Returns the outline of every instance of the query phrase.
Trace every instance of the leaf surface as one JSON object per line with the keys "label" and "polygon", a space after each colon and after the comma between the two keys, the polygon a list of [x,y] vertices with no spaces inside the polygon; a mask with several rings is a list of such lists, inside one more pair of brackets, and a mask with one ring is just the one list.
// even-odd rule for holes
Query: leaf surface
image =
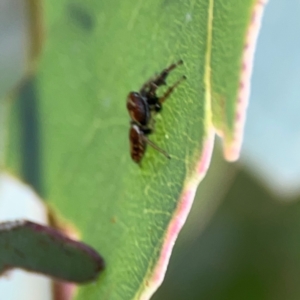
{"label": "leaf surface", "polygon": [[104,263],[101,257],[97,253],[87,246],[69,239],[56,230],[43,225],[28,221],[9,221],[0,223],[0,247],[1,251],[0,268],[0,274],[12,268],[21,268],[30,271],[38,272],[56,278],[72,282],[81,283],[93,280],[98,276],[100,271],[104,269]]}
{"label": "leaf surface", "polygon": [[[178,0],[126,1],[69,1],[47,0],[45,6],[48,38],[37,77],[37,93],[39,100],[43,157],[44,183],[50,204],[77,227],[85,242],[96,248],[104,257],[107,267],[99,282],[79,289],[78,299],[148,299],[162,281],[173,244],[189,212],[197,185],[207,170],[213,145],[214,125],[230,143],[234,140],[238,93],[243,55],[243,47],[256,1],[238,1],[241,12],[237,23],[228,21],[236,14],[236,1],[228,1],[228,7],[223,9],[222,1]],[[171,155],[170,161],[149,146],[140,167],[131,161],[129,153],[129,118],[126,108],[126,98],[129,91],[138,91],[144,82],[156,73],[181,58],[185,63],[172,72],[167,81],[169,86],[184,74],[187,78],[164,104],[163,111],[156,117],[155,132],[149,138]],[[234,38],[234,45],[227,35],[228,25]],[[230,56],[224,56],[224,47],[229,49]],[[166,88],[161,88],[157,92],[162,95]],[[234,66],[225,80],[230,65]]]}
{"label": "leaf surface", "polygon": [[[52,1],[47,3],[49,39],[38,76],[45,158],[46,184],[49,199],[68,220],[72,220],[81,232],[84,241],[96,248],[104,256],[108,269],[98,284],[80,288],[78,298],[139,299],[148,288],[147,293],[151,293],[162,277],[171,248],[171,244],[183,223],[189,209],[196,182],[191,189],[187,187],[191,179],[198,181],[197,167],[207,138],[209,121],[204,81],[207,43],[208,2],[193,3],[160,1],[142,2],[123,1],[101,2],[97,1],[72,3],[64,1],[57,5]],[[184,66],[176,69],[168,78],[169,85],[185,74],[188,78],[165,103],[162,113],[156,119],[155,133],[150,138],[172,156],[170,161],[149,147],[140,167],[130,160],[128,138],[129,118],[126,108],[126,96],[131,89],[137,91],[147,79],[179,59],[184,59]],[[176,211],[177,216],[171,234],[169,225]],[[183,196],[187,199],[181,202],[184,207],[177,203]]]}
{"label": "leaf surface", "polygon": [[224,154],[226,159],[231,160],[236,160],[239,156],[241,146],[250,90],[250,82],[252,71],[254,51],[264,9],[267,0],[246,0],[230,1],[214,0],[214,9],[211,71],[213,122],[217,132],[220,136],[224,138]]}

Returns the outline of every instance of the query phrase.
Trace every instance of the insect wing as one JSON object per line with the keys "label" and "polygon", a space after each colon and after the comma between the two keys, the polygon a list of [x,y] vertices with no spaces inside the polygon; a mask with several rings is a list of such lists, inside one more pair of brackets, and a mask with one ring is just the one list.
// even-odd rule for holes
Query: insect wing
{"label": "insect wing", "polygon": [[130,150],[131,158],[137,163],[139,163],[143,157],[145,153],[147,144],[146,143],[144,136],[144,134],[139,128],[137,125],[133,124],[130,129],[129,135],[130,143]]}

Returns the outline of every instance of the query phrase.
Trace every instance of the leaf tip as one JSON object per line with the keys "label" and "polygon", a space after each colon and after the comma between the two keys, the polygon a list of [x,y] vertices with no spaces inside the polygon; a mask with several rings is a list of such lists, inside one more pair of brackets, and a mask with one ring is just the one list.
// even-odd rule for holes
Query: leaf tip
{"label": "leaf tip", "polygon": [[240,81],[237,95],[237,99],[234,120],[234,126],[232,136],[227,138],[228,139],[224,144],[224,156],[226,160],[230,161],[234,161],[239,158],[243,136],[244,129],[246,118],[246,112],[250,95],[251,78],[253,66],[253,62],[256,45],[265,6],[269,0],[257,0],[254,4],[250,20],[248,29],[245,40],[243,53],[241,65]]}

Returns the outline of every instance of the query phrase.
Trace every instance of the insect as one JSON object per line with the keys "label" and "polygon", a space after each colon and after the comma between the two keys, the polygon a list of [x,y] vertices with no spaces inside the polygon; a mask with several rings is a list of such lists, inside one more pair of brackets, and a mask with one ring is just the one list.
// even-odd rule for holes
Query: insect
{"label": "insect", "polygon": [[177,63],[174,63],[165,69],[158,75],[144,83],[139,92],[130,92],[127,97],[127,109],[131,118],[129,134],[131,158],[137,163],[140,163],[146,151],[147,145],[149,145],[164,155],[165,157],[170,158],[169,154],[160,148],[147,137],[153,132],[153,123],[154,121],[153,116],[162,110],[162,103],[171,95],[174,89],[187,77],[183,76],[167,89],[165,93],[160,98],[156,93],[158,88],[163,85],[166,85],[166,80],[170,72],[183,63],[180,59]]}

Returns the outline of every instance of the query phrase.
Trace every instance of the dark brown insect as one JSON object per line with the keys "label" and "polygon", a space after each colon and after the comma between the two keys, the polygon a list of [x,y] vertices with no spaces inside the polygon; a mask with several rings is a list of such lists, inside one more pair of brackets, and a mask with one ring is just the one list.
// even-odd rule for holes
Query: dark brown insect
{"label": "dark brown insect", "polygon": [[139,92],[129,92],[127,99],[127,109],[131,118],[131,125],[129,134],[130,144],[130,150],[132,159],[137,163],[139,163],[143,157],[145,153],[147,145],[148,144],[168,158],[171,158],[167,153],[148,139],[148,135],[152,133],[153,129],[152,125],[153,121],[153,115],[162,110],[162,104],[171,94],[174,90],[186,77],[182,77],[166,90],[166,92],[160,97],[157,96],[156,92],[159,87],[166,84],[167,77],[172,70],[184,62],[180,60],[176,63],[172,64],[155,77],[147,81],[142,87]]}

